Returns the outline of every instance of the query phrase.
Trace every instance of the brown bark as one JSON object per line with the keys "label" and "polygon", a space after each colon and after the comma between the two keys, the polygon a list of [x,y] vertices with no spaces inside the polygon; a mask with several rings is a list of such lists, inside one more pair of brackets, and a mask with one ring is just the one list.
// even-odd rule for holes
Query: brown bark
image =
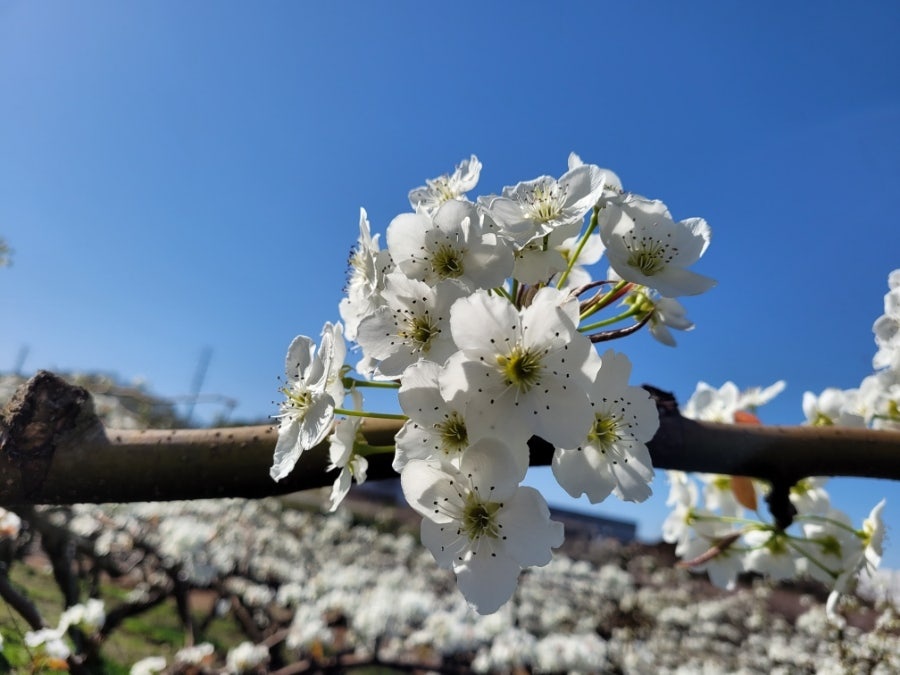
{"label": "brown bark", "polygon": [[[268,476],[277,435],[275,426],[139,431],[105,429],[93,414],[89,395],[44,371],[28,382],[3,412],[0,433],[0,501],[1,505],[124,502],[229,497],[259,498],[330,485],[336,476],[328,471],[328,442],[303,453],[294,471],[278,484]],[[773,499],[777,502],[794,482],[806,476],[856,476],[900,480],[900,433],[831,427],[803,427],[730,425],[696,422],[681,416],[672,397],[649,386],[660,409],[661,428],[649,445],[654,467],[757,477],[774,483]],[[390,445],[402,423],[368,418],[362,428],[371,445]],[[369,480],[396,477],[391,468],[392,455],[370,456]],[[532,465],[548,465],[554,448],[539,438],[531,439]]]}

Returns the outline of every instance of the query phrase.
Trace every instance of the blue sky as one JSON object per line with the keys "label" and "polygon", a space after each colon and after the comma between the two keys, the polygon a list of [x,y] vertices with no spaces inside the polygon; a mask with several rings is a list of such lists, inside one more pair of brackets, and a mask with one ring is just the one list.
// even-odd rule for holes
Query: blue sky
{"label": "blue sky", "polygon": [[[900,9],[895,2],[740,3],[456,3],[451,7],[425,3],[37,3],[0,1],[0,233],[15,248],[14,267],[0,272],[0,370],[10,370],[27,346],[24,369],[101,370],[144,379],[161,396],[186,394],[204,348],[213,350],[203,391],[239,399],[234,418],[258,418],[272,412],[286,347],[296,333],[318,335],[323,322],[337,319],[347,255],[356,238],[359,207],[365,207],[377,232],[408,207],[406,193],[474,152],[485,163],[477,195],[544,174],[561,175],[570,151],[618,173],[626,188],[665,201],[677,219],[702,215],[712,225],[713,243],[696,270],[720,281],[712,292],[684,302],[697,327],[671,350],[642,335],[617,344],[635,363],[633,379],[673,391],[684,402],[700,379],[718,386],[729,379],[744,387],[786,379],[789,388],[760,414],[767,423],[798,423],[803,391],[854,386],[871,371],[872,323],[881,312],[887,274],[900,265],[900,230],[891,208],[900,176]],[[888,496],[888,524],[900,522],[900,486],[888,482],[848,480],[833,483],[832,498],[859,522],[881,496]],[[657,480],[657,495],[648,506],[601,504],[596,511],[640,520],[642,536],[651,538],[665,514],[665,485]],[[900,543],[889,541],[886,562],[900,568]],[[559,491],[547,494],[574,507]]]}

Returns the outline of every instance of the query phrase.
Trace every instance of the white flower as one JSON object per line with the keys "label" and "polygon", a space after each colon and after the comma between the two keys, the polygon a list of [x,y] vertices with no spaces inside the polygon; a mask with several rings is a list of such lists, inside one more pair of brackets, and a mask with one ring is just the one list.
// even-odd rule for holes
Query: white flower
{"label": "white flower", "polygon": [[21,518],[13,512],[0,507],[0,539],[6,538],[13,539],[17,538],[21,528]]}
{"label": "white flower", "polygon": [[64,632],[71,626],[76,626],[87,634],[92,635],[98,632],[103,627],[106,618],[104,604],[101,599],[91,598],[84,604],[76,604],[66,609],[62,614],[59,621],[59,631]]}
{"label": "white flower", "polygon": [[25,645],[29,648],[39,650],[49,658],[56,660],[65,661],[71,654],[71,650],[63,639],[66,629],[57,629],[44,628],[37,631],[31,632],[26,632],[24,638]]}
{"label": "white flower", "polygon": [[254,644],[248,641],[245,641],[230,650],[227,655],[226,662],[226,666],[229,672],[238,675],[252,670],[266,663],[269,658],[269,649],[263,644]]}
{"label": "white flower", "polygon": [[814,426],[843,426],[860,428],[865,426],[865,418],[857,411],[858,393],[856,389],[843,390],[832,387],[826,389],[818,396],[810,392],[805,392],[802,401],[802,406],[807,424]]}
{"label": "white flower", "polygon": [[745,555],[744,561],[745,569],[767,575],[777,580],[788,579],[796,575],[800,557],[797,551],[790,544],[790,535],[784,532],[769,530],[754,529],[744,534],[744,539],[749,549]]}
{"label": "white flower", "polygon": [[601,365],[589,394],[595,421],[586,437],[579,446],[573,449],[558,448],[553,455],[552,470],[559,484],[572,496],[577,498],[586,493],[591,503],[599,503],[613,491],[620,499],[637,502],[643,501],[651,495],[649,484],[655,476],[646,444],[655,434],[660,424],[656,406],[647,390],[627,384],[632,365],[626,356],[609,350],[601,356]]}
{"label": "white flower", "polygon": [[605,177],[598,167],[591,165],[582,165],[571,169],[557,180],[549,176],[544,176],[503,189],[502,196],[480,201],[506,236],[521,246],[534,239],[545,236],[561,226],[581,222],[586,214],[592,209],[602,195],[605,183]]}
{"label": "white flower", "polygon": [[174,658],[176,663],[188,665],[196,665],[211,664],[214,658],[215,647],[210,643],[204,642],[193,646],[183,648],[177,651]]}
{"label": "white flower", "polygon": [[576,447],[584,440],[593,421],[593,415],[586,391],[596,371],[596,354],[588,339],[577,331],[578,301],[552,288],[542,288],[535,296],[530,306],[520,312],[503,298],[480,291],[456,302],[451,310],[450,327],[459,352],[448,359],[440,379],[441,391],[446,400],[452,400],[463,391],[468,398],[466,419],[469,430],[478,436],[489,435],[516,438],[523,434],[536,434],[557,447]]}
{"label": "white flower", "polygon": [[840,595],[848,590],[852,581],[856,579],[861,570],[866,569],[871,574],[880,564],[882,558],[885,529],[881,514],[886,503],[883,498],[872,510],[863,523],[862,529],[856,533],[860,540],[861,544],[855,557],[850,560],[836,580],[826,605],[826,612],[831,620],[837,620],[836,607]]}
{"label": "white flower", "polygon": [[463,452],[470,444],[469,432],[465,420],[465,392],[459,390],[449,402],[442,397],[438,381],[442,366],[431,361],[421,360],[407,368],[403,373],[398,396],[401,408],[409,418],[396,436],[396,451],[392,466],[399,474],[410,459],[429,459],[459,463]]}
{"label": "white flower", "polygon": [[663,296],[671,298],[702,293],[715,286],[716,281],[687,269],[703,255],[710,241],[710,228],[703,219],[695,218],[675,222],[663,203],[630,195],[623,200],[608,204],[600,213],[600,230],[610,265],[623,279],[655,289]]}
{"label": "white flower", "polygon": [[327,470],[341,469],[330,496],[330,511],[335,511],[349,491],[351,484],[351,479],[355,479],[358,485],[365,482],[368,462],[365,457],[356,453],[355,448],[360,427],[363,421],[363,417],[351,416],[337,424],[335,431],[330,440],[330,465]]}
{"label": "white flower", "polygon": [[450,282],[444,282],[432,287],[421,281],[410,279],[397,271],[387,276],[384,297],[387,305],[379,308],[360,323],[357,340],[364,353],[363,363],[376,363],[375,376],[382,378],[395,378],[400,376],[405,368],[421,358],[441,363],[456,350],[449,328],[450,306],[465,293],[459,286]]}
{"label": "white flower", "polygon": [[286,359],[286,384],[281,388],[286,397],[277,416],[279,420],[278,438],[270,474],[275,481],[280,480],[289,474],[303,452],[315,446],[325,438],[333,422],[335,401],[326,390],[333,363],[323,361],[320,354],[315,354],[315,345],[309,337],[299,335],[291,342]]}
{"label": "white flower", "polygon": [[421,208],[430,213],[436,210],[443,204],[451,200],[463,199],[466,192],[474,188],[478,182],[482,165],[474,154],[457,165],[452,175],[443,175],[434,179],[426,180],[426,186],[418,187],[409,192],[409,201],[413,209]]}
{"label": "white flower", "polygon": [[670,485],[670,492],[665,504],[673,509],[664,521],[662,529],[663,540],[669,543],[676,543],[676,550],[684,547],[692,536],[691,525],[693,524],[698,502],[698,494],[696,485],[685,472],[668,470],[666,475]]}
{"label": "white flower", "polygon": [[452,200],[441,205],[431,216],[423,211],[397,215],[387,229],[388,247],[395,264],[408,277],[424,281],[432,286],[442,280],[451,279],[468,290],[499,287],[513,270],[513,254],[507,243],[495,234],[482,230],[480,213],[472,203]]}
{"label": "white flower", "polygon": [[[620,195],[623,189],[621,181],[617,174],[608,169],[597,167],[597,170],[604,175],[604,190],[602,194],[601,204],[605,203],[605,199]],[[576,168],[585,164],[579,155],[572,151],[568,157],[568,169],[571,170]]]}
{"label": "white flower", "polygon": [[140,660],[134,663],[129,671],[131,675],[151,675],[163,671],[166,667],[166,658],[157,656],[151,656]]}
{"label": "white flower", "polygon": [[403,491],[410,505],[423,516],[421,537],[441,567],[453,569],[459,588],[469,603],[481,614],[492,613],[509,600],[516,587],[520,568],[533,565],[545,565],[551,561],[551,550],[563,542],[563,526],[550,520],[549,510],[542,496],[532,488],[518,486],[524,474],[510,449],[498,439],[483,438],[473,444],[464,455],[459,469],[446,464],[439,467],[423,460],[411,460],[401,474]]}
{"label": "white flower", "polygon": [[736,412],[750,412],[773,399],[786,386],[784,381],[779,381],[763,389],[759,387],[753,387],[740,391],[735,383],[728,381],[717,389],[701,381],[685,406],[682,414],[687,418],[703,421],[726,423],[734,423]]}
{"label": "white flower", "polygon": [[371,236],[369,223],[365,209],[360,209],[360,233],[357,244],[350,256],[350,273],[346,290],[347,296],[340,301],[339,310],[345,325],[346,336],[353,341],[356,337],[356,330],[360,321],[383,303],[380,295],[384,285],[384,275],[392,269],[392,262],[388,250],[380,250],[378,240],[380,235]]}

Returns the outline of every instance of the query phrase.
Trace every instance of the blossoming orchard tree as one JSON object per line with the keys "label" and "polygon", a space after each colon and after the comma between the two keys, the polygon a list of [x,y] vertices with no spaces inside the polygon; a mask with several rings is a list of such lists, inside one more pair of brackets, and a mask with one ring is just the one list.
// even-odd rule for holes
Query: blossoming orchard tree
{"label": "blossoming orchard tree", "polygon": [[[663,202],[625,190],[617,175],[572,155],[561,178],[542,176],[470,201],[466,194],[477,185],[481,164],[474,155],[446,174],[408,193],[412,212],[397,215],[386,228],[385,249],[363,210],[339,322],[326,323],[318,340],[300,335],[289,345],[277,425],[226,429],[133,432],[103,428],[92,415],[86,393],[42,372],[21,390],[5,411],[0,469],[0,503],[5,505],[156,500],[230,496],[259,497],[333,484],[329,507],[336,510],[353,483],[399,474],[405,498],[422,517],[421,538],[438,564],[453,571],[460,591],[477,613],[493,613],[513,596],[521,569],[546,565],[565,536],[538,490],[521,485],[529,466],[548,465],[567,493],[597,503],[611,496],[636,503],[647,499],[655,469],[669,469],[671,514],[662,533],[688,565],[707,570],[714,583],[729,587],[740,572],[755,571],[781,579],[807,574],[834,589],[828,606],[837,621],[836,604],[860,571],[879,565],[883,532],[880,501],[860,526],[830,504],[821,476],[850,475],[900,479],[900,269],[890,273],[884,315],[875,322],[875,372],[852,391],[830,390],[803,398],[808,425],[796,428],[760,426],[752,411],[778,393],[783,385],[741,392],[730,383],[719,390],[702,383],[682,412],[666,392],[632,384],[629,358],[604,344],[644,329],[665,345],[675,346],[672,331],[693,328],[680,299],[709,291],[717,282],[690,269],[710,246],[711,229],[702,218],[675,219]],[[361,392],[370,387],[396,389],[402,415],[365,410]]]}

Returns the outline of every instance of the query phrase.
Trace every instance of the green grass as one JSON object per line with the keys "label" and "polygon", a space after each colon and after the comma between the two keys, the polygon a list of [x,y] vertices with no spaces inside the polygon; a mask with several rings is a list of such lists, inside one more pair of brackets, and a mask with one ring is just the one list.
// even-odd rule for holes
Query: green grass
{"label": "green grass", "polygon": [[[175,601],[171,598],[163,603],[125,621],[113,631],[100,650],[103,661],[91,670],[96,673],[127,674],[134,662],[149,656],[163,656],[171,665],[175,653],[185,645],[185,632],[179,620]],[[62,596],[49,570],[19,562],[11,566],[10,579],[14,586],[33,603],[49,626],[55,626],[63,609]],[[62,672],[46,668],[31,671],[31,656],[24,643],[24,634],[31,629],[24,620],[9,607],[2,603],[0,607],[0,633],[4,639],[3,654],[8,664],[0,663],[0,673],[7,672],[25,673],[31,672],[48,674]],[[211,621],[204,635],[199,635],[198,640],[212,643],[220,655],[247,638],[228,614]],[[111,582],[101,582],[100,597],[105,601],[107,612],[123,601],[130,591]],[[197,626],[206,617],[195,611],[193,617]]]}

